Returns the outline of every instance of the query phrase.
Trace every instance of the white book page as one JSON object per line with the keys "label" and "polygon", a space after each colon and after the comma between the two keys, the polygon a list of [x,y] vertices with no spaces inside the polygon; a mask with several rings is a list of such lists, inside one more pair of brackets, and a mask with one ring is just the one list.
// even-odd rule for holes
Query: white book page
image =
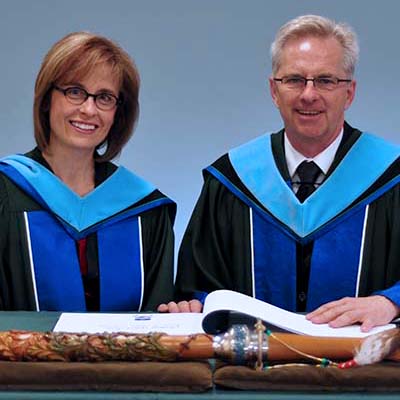
{"label": "white book page", "polygon": [[248,315],[253,317],[260,318],[267,323],[294,333],[316,336],[343,337],[365,337],[372,334],[395,327],[394,323],[383,326],[374,328],[370,332],[366,333],[361,332],[359,324],[341,328],[332,328],[325,324],[314,324],[306,319],[304,315],[293,313],[243,294],[228,290],[218,290],[209,294],[206,299],[203,312],[204,318],[203,328],[206,330],[207,322],[207,318],[218,318],[213,314],[223,310],[234,311]]}
{"label": "white book page", "polygon": [[160,332],[172,335],[185,335],[199,333],[204,333],[202,326],[202,313],[152,314],[122,314],[100,313],[62,313],[53,331],[56,332],[81,333],[110,333],[114,332],[141,333]]}

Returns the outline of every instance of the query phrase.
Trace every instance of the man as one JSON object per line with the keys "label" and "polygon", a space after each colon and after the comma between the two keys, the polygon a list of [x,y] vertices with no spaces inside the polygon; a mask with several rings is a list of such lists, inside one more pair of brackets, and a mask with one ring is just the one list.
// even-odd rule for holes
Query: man
{"label": "man", "polygon": [[[309,15],[296,18],[282,27],[271,47],[272,75],[269,80],[271,96],[282,117],[284,129],[272,135],[265,135],[229,152],[204,171],[204,186],[184,237],[180,251],[177,287],[182,296],[225,288],[245,293],[292,311],[308,311],[307,318],[315,323],[329,323],[333,328],[359,322],[363,331],[368,331],[374,326],[388,323],[399,314],[400,296],[400,222],[399,149],[374,136],[353,128],[344,121],[344,113],[353,101],[356,88],[354,70],[358,55],[357,38],[349,27],[318,16]],[[198,300],[159,306],[160,311],[198,311],[201,307]]]}

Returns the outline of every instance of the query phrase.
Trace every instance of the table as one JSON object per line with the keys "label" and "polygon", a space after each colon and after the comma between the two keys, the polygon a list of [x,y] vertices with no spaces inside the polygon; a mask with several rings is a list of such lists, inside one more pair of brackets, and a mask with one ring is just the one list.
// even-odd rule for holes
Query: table
{"label": "table", "polygon": [[[291,392],[292,393],[274,392],[267,392],[232,391],[214,388],[206,393],[196,394],[158,393],[132,393],[110,392],[61,392],[31,391],[0,391],[0,399],[19,399],[24,400],[35,399],[39,400],[58,399],[82,400],[103,399],[114,399],[129,400],[133,399],[152,400],[204,400],[206,399],[217,400],[299,400],[308,399],[317,400],[321,399],[326,400],[334,399],[359,400],[398,399],[400,394],[393,393],[389,394],[381,393],[331,393],[327,394],[321,393]],[[10,330],[10,329],[43,331],[52,330],[57,321],[60,313],[56,312],[20,312],[0,312],[0,330]]]}

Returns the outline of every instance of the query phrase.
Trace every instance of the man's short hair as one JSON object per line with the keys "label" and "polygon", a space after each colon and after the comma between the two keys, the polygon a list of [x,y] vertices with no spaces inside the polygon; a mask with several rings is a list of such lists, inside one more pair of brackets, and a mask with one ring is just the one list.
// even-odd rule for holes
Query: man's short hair
{"label": "man's short hair", "polygon": [[343,49],[343,66],[349,77],[353,77],[359,53],[359,47],[357,37],[353,29],[348,25],[344,23],[337,23],[330,19],[321,16],[313,15],[304,15],[291,20],[281,27],[278,31],[270,50],[272,61],[272,71],[274,75],[280,67],[281,55],[284,47],[288,41],[309,36],[314,36],[324,38],[334,38],[339,42]]}

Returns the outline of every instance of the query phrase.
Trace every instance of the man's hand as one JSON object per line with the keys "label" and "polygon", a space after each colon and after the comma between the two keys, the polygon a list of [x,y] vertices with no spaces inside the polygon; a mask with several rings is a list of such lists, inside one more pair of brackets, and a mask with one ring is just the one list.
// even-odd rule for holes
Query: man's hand
{"label": "man's hand", "polygon": [[167,304],[160,304],[157,309],[159,311],[157,312],[168,313],[166,312],[173,313],[190,312],[194,313],[198,313],[202,311],[203,306],[201,302],[195,299],[188,301],[182,301],[177,303],[175,302],[170,302]]}
{"label": "man's hand", "polygon": [[330,302],[322,306],[310,313],[305,318],[316,324],[328,323],[330,327],[336,328],[346,326],[357,323],[361,323],[361,332],[369,332],[373,327],[389,323],[400,314],[400,308],[391,301],[385,297],[380,295],[374,295],[374,296],[354,298],[346,297],[336,301]]}

